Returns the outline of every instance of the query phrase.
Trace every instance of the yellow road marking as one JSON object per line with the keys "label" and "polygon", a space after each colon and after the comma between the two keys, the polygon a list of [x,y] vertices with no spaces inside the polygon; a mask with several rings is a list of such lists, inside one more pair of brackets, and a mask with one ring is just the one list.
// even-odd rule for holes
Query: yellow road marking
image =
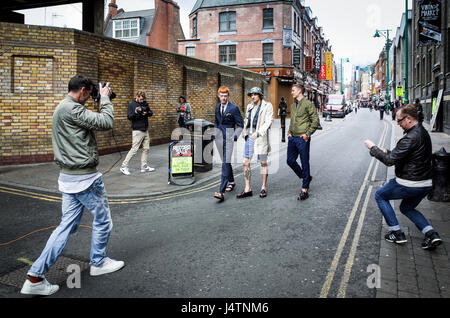
{"label": "yellow road marking", "polygon": [[26,258],[17,258],[17,260],[31,266],[31,264],[32,266],[34,262],[33,262],[30,260]]}

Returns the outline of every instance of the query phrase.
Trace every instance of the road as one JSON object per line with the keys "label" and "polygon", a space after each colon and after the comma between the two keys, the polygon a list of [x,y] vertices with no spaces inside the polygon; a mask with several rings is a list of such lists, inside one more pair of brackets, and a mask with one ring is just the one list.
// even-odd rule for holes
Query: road
{"label": "road", "polygon": [[[235,298],[261,298],[375,297],[375,290],[367,287],[368,266],[378,262],[381,225],[381,215],[373,198],[374,193],[386,178],[386,167],[372,160],[362,142],[368,138],[389,148],[391,125],[389,121],[379,121],[378,113],[362,109],[357,114],[351,113],[344,119],[336,119],[331,129],[311,138],[311,173],[314,177],[308,201],[298,201],[297,196],[302,184],[286,164],[286,149],[271,157],[279,162],[279,170],[268,176],[268,198],[261,199],[258,195],[238,201],[234,196],[243,190],[244,179],[240,174],[236,179],[238,185],[232,194],[227,194],[225,202],[219,203],[212,197],[218,182],[183,195],[176,195],[162,200],[154,199],[144,202],[111,206],[114,225],[108,250],[109,257],[126,261],[126,267],[117,273],[91,278],[87,270],[82,272],[80,289],[70,289],[62,283],[60,292],[50,297],[80,297]],[[0,192],[1,218],[0,244],[36,230],[58,225],[60,215],[60,203]],[[23,260],[34,260],[42,250],[52,229],[47,229],[1,247],[0,276],[24,266]],[[67,257],[88,261],[91,235],[88,227],[82,227],[70,240],[63,253]],[[0,284],[0,297],[20,297],[17,288]],[[261,182],[259,169],[255,169],[252,180],[254,193],[259,193]],[[86,211],[81,224],[88,226],[93,222],[90,213]]]}

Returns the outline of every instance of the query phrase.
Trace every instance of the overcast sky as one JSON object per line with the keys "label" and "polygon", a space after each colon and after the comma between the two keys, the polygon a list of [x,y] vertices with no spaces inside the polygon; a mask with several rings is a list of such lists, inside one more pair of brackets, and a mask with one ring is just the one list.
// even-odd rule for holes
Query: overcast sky
{"label": "overcast sky", "polygon": [[[331,43],[336,62],[339,62],[340,58],[349,58],[352,65],[365,65],[375,62],[386,41],[385,37],[373,38],[376,29],[391,29],[390,35],[391,39],[395,37],[397,27],[400,25],[401,17],[405,9],[405,0],[306,0],[304,4],[311,8],[314,16],[318,17],[318,24],[323,27],[325,36]],[[81,20],[82,8],[81,4],[68,5],[18,11],[25,14],[25,23],[29,24],[62,26],[81,29]],[[154,0],[116,0],[118,7],[128,11],[148,9],[154,8]],[[186,38],[190,34],[189,29],[188,16],[197,0],[179,0],[181,22]],[[111,1],[107,0],[104,7],[107,14],[107,4]],[[408,0],[410,10],[413,0]]]}

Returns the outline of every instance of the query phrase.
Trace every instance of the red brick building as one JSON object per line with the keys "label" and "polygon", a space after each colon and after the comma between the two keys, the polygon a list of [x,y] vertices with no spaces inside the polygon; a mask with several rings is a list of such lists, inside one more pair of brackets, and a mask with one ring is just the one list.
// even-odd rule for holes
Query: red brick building
{"label": "red brick building", "polygon": [[173,52],[178,52],[178,45],[177,40],[185,38],[180,22],[179,7],[177,3],[172,0],[155,0],[155,9],[125,12],[122,8],[118,10],[118,6],[115,0],[111,0],[108,6],[109,10],[108,15],[105,22],[104,35],[110,37]]}
{"label": "red brick building", "polygon": [[[306,40],[303,27],[304,1],[294,0],[197,0],[189,16],[190,20],[190,33],[186,39],[178,41],[178,52],[195,58],[238,67],[264,74],[270,83],[270,96],[266,96],[274,106],[274,112],[277,116],[280,99],[284,97],[289,105],[293,102],[290,92],[292,84],[296,82],[306,83],[307,77],[304,72],[305,58],[303,47]],[[313,22],[313,28],[308,29],[309,38],[306,42],[308,50],[318,41],[324,42],[322,49],[323,55],[328,46],[321,37],[321,29]],[[310,85],[312,89],[319,90],[319,85]],[[326,63],[324,54],[321,62]],[[312,57],[312,53],[308,51],[307,55]]]}

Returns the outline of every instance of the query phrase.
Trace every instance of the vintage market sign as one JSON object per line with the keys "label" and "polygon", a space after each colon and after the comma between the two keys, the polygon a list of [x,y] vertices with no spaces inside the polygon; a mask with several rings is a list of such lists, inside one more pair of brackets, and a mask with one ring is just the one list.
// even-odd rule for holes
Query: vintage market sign
{"label": "vintage market sign", "polygon": [[172,175],[177,174],[188,174],[193,172],[193,163],[192,144],[177,144],[172,147],[171,166],[171,171]]}

